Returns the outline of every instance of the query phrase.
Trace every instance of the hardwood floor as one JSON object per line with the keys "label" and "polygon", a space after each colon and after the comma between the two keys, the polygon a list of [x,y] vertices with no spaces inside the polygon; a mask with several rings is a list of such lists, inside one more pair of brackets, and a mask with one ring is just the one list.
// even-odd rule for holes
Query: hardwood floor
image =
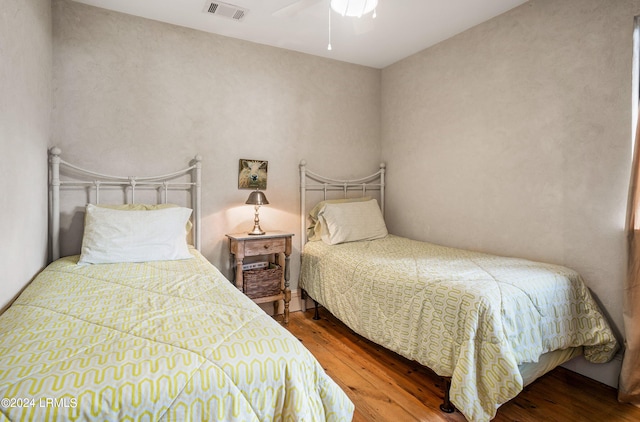
{"label": "hardwood floor", "polygon": [[[313,311],[291,313],[287,328],[314,354],[325,370],[348,395],[356,407],[353,421],[359,422],[364,421],[466,421],[460,413],[446,414],[438,410],[442,400],[441,379],[428,369],[368,341],[353,332],[322,308],[321,321],[312,321]],[[563,368],[557,368],[528,386],[522,393],[499,409],[495,421],[640,421],[640,408],[618,403],[616,399],[616,390]]]}

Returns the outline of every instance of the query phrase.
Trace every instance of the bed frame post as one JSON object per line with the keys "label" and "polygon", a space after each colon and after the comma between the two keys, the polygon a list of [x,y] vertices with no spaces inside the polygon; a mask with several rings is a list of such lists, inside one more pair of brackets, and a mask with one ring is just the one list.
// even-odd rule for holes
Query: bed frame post
{"label": "bed frame post", "polygon": [[[301,241],[300,248],[300,256],[302,256],[303,249],[306,242],[306,197],[306,160],[301,160],[299,165],[300,175],[300,195],[301,229],[300,237]],[[301,294],[301,311],[306,313],[306,294]]]}
{"label": "bed frame post", "polygon": [[443,390],[444,394],[443,403],[439,406],[441,411],[448,413],[452,413],[455,411],[455,407],[453,405],[450,400],[450,396],[451,378],[449,377],[442,377],[444,384]]}
{"label": "bed frame post", "polygon": [[51,218],[51,250],[52,260],[54,261],[60,258],[59,231],[60,233],[60,200],[59,196],[60,188],[60,159],[61,149],[57,147],[52,147],[50,150],[51,176],[51,205],[52,209]]}
{"label": "bed frame post", "polygon": [[201,167],[202,155],[196,155],[193,161],[194,168],[192,176],[193,181],[192,203],[194,215],[194,230],[194,245],[197,250],[201,252]]}
{"label": "bed frame post", "polygon": [[385,181],[386,163],[382,162],[379,167],[380,167],[380,202],[381,212],[384,219],[385,213]]}
{"label": "bed frame post", "polygon": [[302,159],[299,165],[300,171],[300,192],[301,226],[301,252],[307,240],[306,237],[306,161]]}

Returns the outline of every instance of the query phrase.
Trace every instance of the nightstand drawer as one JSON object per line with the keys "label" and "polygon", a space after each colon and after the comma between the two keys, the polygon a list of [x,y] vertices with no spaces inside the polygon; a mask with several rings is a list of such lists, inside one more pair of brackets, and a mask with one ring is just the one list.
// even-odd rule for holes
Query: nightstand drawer
{"label": "nightstand drawer", "polygon": [[245,256],[250,256],[283,252],[285,251],[285,238],[272,238],[270,239],[259,239],[253,240],[249,242],[245,242]]}

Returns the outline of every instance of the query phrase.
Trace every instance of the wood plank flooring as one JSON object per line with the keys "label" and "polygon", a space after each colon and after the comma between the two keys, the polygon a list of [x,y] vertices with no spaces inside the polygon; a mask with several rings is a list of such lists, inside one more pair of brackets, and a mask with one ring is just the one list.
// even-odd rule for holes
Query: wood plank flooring
{"label": "wood plank flooring", "polygon": [[[313,311],[291,313],[287,328],[314,354],[325,370],[348,395],[356,407],[353,422],[372,421],[407,422],[412,421],[466,421],[458,411],[452,414],[443,413],[439,409],[442,399],[441,379],[428,369],[370,342],[356,334],[322,308],[321,321],[312,321]],[[495,421],[563,421],[640,421],[640,409],[631,405],[617,403],[616,390],[563,368],[558,368],[529,385],[522,393],[499,409]]]}

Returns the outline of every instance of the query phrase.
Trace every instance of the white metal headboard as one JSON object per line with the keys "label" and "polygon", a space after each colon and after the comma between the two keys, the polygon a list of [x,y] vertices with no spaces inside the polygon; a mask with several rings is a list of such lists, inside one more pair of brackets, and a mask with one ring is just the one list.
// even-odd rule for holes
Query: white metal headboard
{"label": "white metal headboard", "polygon": [[[52,259],[56,261],[60,256],[60,190],[61,186],[93,188],[95,192],[96,204],[100,203],[100,190],[104,187],[115,187],[130,191],[130,196],[127,203],[135,204],[136,190],[157,190],[159,198],[158,203],[167,203],[168,192],[172,190],[187,191],[191,192],[193,235],[194,248],[201,249],[201,156],[197,155],[190,162],[188,167],[172,173],[156,176],[111,176],[83,169],[67,162],[60,158],[61,149],[55,146],[49,150],[50,156],[49,162],[50,172],[51,206],[50,212]],[[175,181],[175,179],[190,174],[190,182]],[[60,180],[61,169],[65,175],[73,176],[70,180]]]}
{"label": "white metal headboard", "polygon": [[[378,171],[368,176],[362,178],[349,180],[337,179],[322,176],[307,169],[305,160],[301,160],[299,165],[300,171],[300,201],[301,223],[301,230],[302,248],[306,242],[307,227],[306,194],[307,191],[323,191],[323,200],[328,199],[327,194],[333,191],[342,191],[345,199],[349,192],[356,191],[361,192],[362,196],[366,196],[368,191],[380,191],[380,207],[384,218],[385,206],[384,198],[386,163],[380,163]],[[306,183],[310,181],[313,183]]]}

